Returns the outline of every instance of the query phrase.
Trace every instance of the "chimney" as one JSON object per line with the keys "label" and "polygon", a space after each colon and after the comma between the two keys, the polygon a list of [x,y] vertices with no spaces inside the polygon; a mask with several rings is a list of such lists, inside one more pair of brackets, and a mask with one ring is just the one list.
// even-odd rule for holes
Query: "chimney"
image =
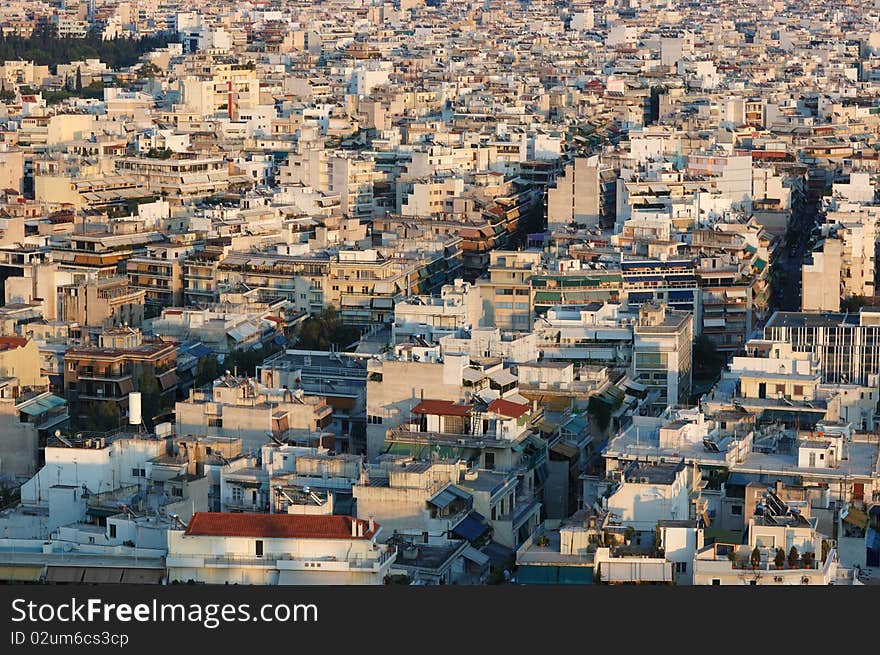
{"label": "chimney", "polygon": [[783,488],[783,484],[781,480],[777,479],[775,483],[775,494],[779,497],[781,498],[781,496]]}
{"label": "chimney", "polygon": [[357,537],[358,527],[359,522],[357,518],[352,518],[351,529],[351,536],[353,537]]}
{"label": "chimney", "polygon": [[375,523],[374,519],[371,515],[369,521],[369,532],[372,533],[375,531]]}

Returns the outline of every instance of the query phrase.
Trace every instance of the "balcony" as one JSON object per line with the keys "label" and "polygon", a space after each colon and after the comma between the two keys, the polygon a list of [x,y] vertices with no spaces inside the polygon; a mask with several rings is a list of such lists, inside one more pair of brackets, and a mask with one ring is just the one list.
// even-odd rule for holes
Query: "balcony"
{"label": "balcony", "polygon": [[119,382],[127,379],[131,379],[132,375],[132,371],[127,369],[107,370],[95,370],[91,368],[83,368],[76,373],[79,380],[101,382]]}
{"label": "balcony", "polygon": [[198,567],[207,566],[223,568],[257,567],[284,570],[310,570],[343,571],[351,569],[378,570],[396,560],[396,551],[389,549],[376,550],[374,556],[368,557],[351,556],[338,558],[334,556],[314,557],[299,557],[289,554],[268,554],[263,557],[257,557],[233,555],[169,555],[166,559],[166,566],[171,567]]}

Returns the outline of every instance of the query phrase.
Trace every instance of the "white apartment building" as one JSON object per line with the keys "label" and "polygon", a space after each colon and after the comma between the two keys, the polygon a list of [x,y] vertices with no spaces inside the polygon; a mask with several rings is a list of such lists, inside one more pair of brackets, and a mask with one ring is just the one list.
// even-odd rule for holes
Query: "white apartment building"
{"label": "white apartment building", "polygon": [[170,531],[168,535],[168,554],[166,561],[169,582],[197,582],[217,584],[284,585],[382,585],[396,558],[396,552],[391,548],[378,544],[376,539],[382,527],[378,523],[342,516],[289,514],[197,513],[184,531]]}

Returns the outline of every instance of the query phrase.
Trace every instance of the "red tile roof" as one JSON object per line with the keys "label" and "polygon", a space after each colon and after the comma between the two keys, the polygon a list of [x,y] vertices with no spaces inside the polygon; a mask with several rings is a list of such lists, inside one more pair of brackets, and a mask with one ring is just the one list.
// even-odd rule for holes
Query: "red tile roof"
{"label": "red tile roof", "polygon": [[27,339],[19,337],[5,336],[0,336],[0,351],[24,347],[27,343]]}
{"label": "red tile roof", "polygon": [[488,406],[488,411],[512,418],[518,418],[529,411],[529,404],[522,405],[503,399],[495,399]]}
{"label": "red tile roof", "polygon": [[412,409],[412,413],[417,414],[424,414],[446,416],[468,416],[473,408],[471,405],[460,405],[451,401],[441,400],[422,400]]}
{"label": "red tile roof", "polygon": [[[187,536],[212,536],[315,539],[370,539],[379,529],[379,524],[374,522],[374,531],[369,531],[369,522],[347,516],[239,513],[197,512],[192,518],[185,532]],[[362,525],[363,534],[359,537],[351,537],[353,521],[357,521]]]}

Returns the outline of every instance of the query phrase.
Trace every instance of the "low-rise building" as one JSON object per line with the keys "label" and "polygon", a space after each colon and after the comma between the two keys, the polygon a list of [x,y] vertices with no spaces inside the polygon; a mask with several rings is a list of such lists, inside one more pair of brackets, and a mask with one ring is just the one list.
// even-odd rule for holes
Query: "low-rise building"
{"label": "low-rise building", "polygon": [[377,523],[344,516],[321,516],[290,514],[208,513],[195,513],[185,531],[173,530],[168,533],[168,555],[166,561],[169,582],[198,582],[216,584],[289,585],[382,585],[398,555],[392,547],[380,545],[376,539],[382,527]]}

